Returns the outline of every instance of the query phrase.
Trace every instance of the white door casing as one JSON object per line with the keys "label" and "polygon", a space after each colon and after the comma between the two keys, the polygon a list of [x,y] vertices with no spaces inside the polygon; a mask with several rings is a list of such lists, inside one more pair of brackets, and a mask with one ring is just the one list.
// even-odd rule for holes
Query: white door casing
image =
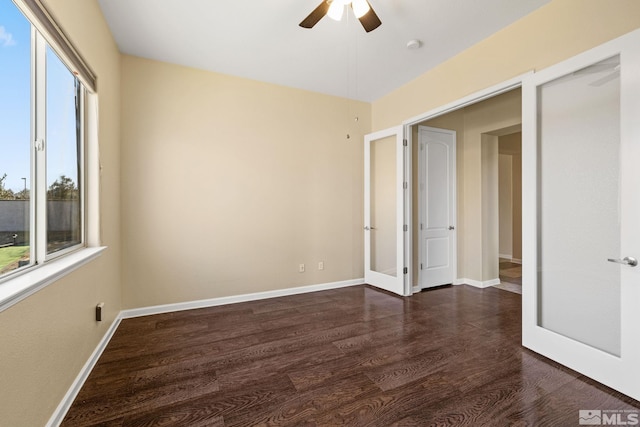
{"label": "white door casing", "polygon": [[382,130],[365,136],[364,159],[365,182],[364,203],[364,270],[366,283],[400,295],[406,294],[405,239],[405,195],[407,191],[404,187],[405,164],[404,129],[402,125],[393,128]]}
{"label": "white door casing", "polygon": [[637,187],[640,182],[640,90],[640,30],[624,36],[529,76],[523,80],[523,299],[522,303],[523,345],[640,401],[640,323],[636,319],[640,308],[640,268],[629,265],[627,257],[640,258],[640,192]]}
{"label": "white door casing", "polygon": [[455,276],[456,242],[456,169],[455,156],[456,135],[455,131],[422,126],[418,126],[419,142],[419,249],[419,285],[421,289],[453,283]]}

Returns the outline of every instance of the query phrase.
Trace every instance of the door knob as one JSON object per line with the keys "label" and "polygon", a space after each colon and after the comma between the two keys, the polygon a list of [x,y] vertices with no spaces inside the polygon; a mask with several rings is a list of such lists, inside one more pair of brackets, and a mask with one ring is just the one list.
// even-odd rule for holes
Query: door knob
{"label": "door knob", "polygon": [[371,230],[375,230],[375,227],[372,227],[366,226],[365,225],[364,230],[368,231]]}
{"label": "door knob", "polygon": [[448,228],[449,230],[453,230],[456,228],[453,226],[449,226]]}
{"label": "door knob", "polygon": [[622,259],[615,259],[609,258],[608,261],[610,262],[617,263],[630,266],[630,267],[634,267],[638,265],[638,260],[632,257],[626,257]]}

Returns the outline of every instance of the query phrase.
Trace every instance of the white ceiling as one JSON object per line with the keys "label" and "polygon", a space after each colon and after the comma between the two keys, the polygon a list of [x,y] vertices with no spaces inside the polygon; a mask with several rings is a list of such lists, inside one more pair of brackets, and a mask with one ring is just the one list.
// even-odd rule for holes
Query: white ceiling
{"label": "white ceiling", "polygon": [[[123,53],[317,92],[370,102],[376,100],[545,4],[551,0],[368,0],[383,23],[377,30],[366,33],[351,11],[339,22],[325,16],[312,30],[297,26],[322,0],[98,0],[119,48]],[[419,39],[423,44],[419,50],[409,50],[406,46],[411,39]]]}

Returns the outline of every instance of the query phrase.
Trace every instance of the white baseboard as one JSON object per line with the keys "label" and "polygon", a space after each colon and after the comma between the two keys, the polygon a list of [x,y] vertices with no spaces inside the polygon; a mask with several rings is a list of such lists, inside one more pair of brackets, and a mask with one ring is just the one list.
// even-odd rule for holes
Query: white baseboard
{"label": "white baseboard", "polygon": [[520,259],[512,258],[512,255],[505,255],[499,254],[499,258],[505,259],[509,262],[518,264],[522,264],[522,260]]}
{"label": "white baseboard", "polygon": [[271,298],[334,289],[364,284],[364,278],[344,281],[298,287],[240,295],[185,302],[123,310],[120,314],[123,319],[178,311],[210,307]]}
{"label": "white baseboard", "polygon": [[465,284],[475,287],[480,288],[485,288],[500,284],[501,283],[499,278],[493,279],[486,281],[480,281],[464,278],[454,280],[454,285],[458,285]]}
{"label": "white baseboard", "polygon": [[510,260],[512,259],[512,254],[498,254],[499,258],[502,258]]}
{"label": "white baseboard", "polygon": [[117,329],[122,319],[119,313],[116,317],[99,343],[77,376],[69,389],[47,423],[45,427],[58,427],[62,422],[72,404],[101,355]]}
{"label": "white baseboard", "polygon": [[155,306],[120,311],[107,331],[85,364],[47,423],[45,427],[58,427],[61,423],[95,365],[114,334],[122,319],[144,316],[149,315],[229,304],[313,292],[340,288],[364,284],[364,278],[291,288],[226,297],[180,303]]}

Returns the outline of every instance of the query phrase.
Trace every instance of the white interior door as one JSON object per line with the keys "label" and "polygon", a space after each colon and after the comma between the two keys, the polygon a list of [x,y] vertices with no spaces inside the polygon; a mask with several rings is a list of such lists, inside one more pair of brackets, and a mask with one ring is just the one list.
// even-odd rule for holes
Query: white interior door
{"label": "white interior door", "polygon": [[404,236],[404,164],[403,127],[399,126],[370,134],[365,136],[365,165],[365,199],[364,214],[365,257],[364,262],[366,283],[400,295],[405,295]]}
{"label": "white interior door", "polygon": [[420,217],[419,232],[420,239],[419,250],[420,263],[419,268],[419,280],[421,289],[453,283],[454,277],[455,253],[455,147],[456,135],[454,131],[423,126],[419,126],[418,130],[419,138],[419,170],[420,174],[419,187],[419,197],[420,201],[419,212]]}
{"label": "white interior door", "polygon": [[636,31],[564,62],[534,74],[523,83],[523,345],[640,401],[640,267],[636,267],[634,259],[640,257],[640,119],[640,33]]}

